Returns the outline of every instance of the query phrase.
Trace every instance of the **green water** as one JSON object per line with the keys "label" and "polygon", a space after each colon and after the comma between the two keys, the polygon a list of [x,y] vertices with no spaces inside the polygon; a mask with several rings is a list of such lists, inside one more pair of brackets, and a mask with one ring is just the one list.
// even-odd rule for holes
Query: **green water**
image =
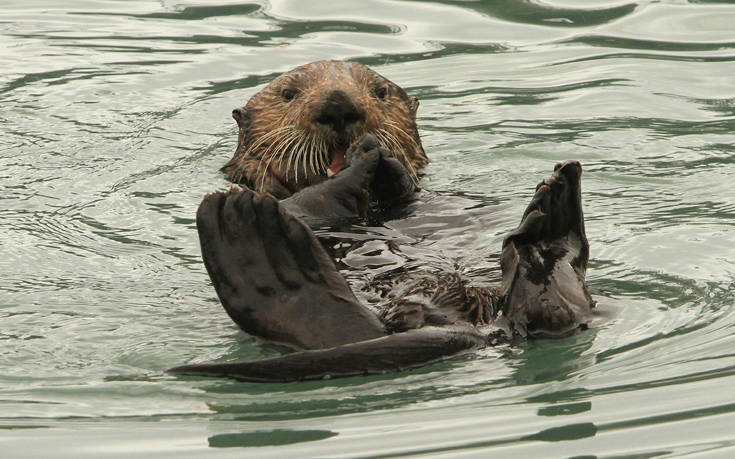
{"label": "green water", "polygon": [[[0,434],[0,457],[359,457],[407,455],[457,457],[735,457],[735,190],[735,2],[709,1],[522,0],[474,1],[200,1],[4,0],[0,5]],[[556,161],[578,158],[584,166],[583,193],[592,260],[588,274],[589,286],[610,318],[590,330],[570,338],[482,350],[418,370],[384,376],[292,384],[251,384],[217,379],[168,377],[161,371],[184,362],[256,357],[275,353],[239,331],[220,307],[200,259],[193,215],[203,194],[228,186],[218,169],[233,153],[237,132],[229,113],[276,75],[303,62],[328,58],[349,59],[368,64],[421,99],[418,122],[431,163],[422,184],[425,190],[406,217],[387,225],[406,234],[406,248],[451,263],[478,282],[497,279],[497,257],[503,235],[517,224],[537,182],[549,175]]]}

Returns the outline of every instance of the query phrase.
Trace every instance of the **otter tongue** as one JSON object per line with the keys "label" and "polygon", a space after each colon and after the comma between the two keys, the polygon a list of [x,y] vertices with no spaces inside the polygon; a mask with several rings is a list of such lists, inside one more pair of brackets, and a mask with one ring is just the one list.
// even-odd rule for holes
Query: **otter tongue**
{"label": "otter tongue", "polygon": [[339,172],[344,166],[345,154],[346,148],[336,146],[331,149],[330,153],[331,161],[329,167],[326,174],[330,177],[335,174]]}

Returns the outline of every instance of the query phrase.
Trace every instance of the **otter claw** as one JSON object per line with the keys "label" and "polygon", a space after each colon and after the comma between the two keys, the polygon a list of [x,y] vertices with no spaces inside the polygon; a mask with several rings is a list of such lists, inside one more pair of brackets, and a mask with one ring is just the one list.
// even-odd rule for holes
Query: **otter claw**
{"label": "otter claw", "polygon": [[350,166],[368,155],[375,150],[381,151],[382,150],[376,137],[371,134],[363,134],[360,138],[349,147],[345,154],[345,165]]}

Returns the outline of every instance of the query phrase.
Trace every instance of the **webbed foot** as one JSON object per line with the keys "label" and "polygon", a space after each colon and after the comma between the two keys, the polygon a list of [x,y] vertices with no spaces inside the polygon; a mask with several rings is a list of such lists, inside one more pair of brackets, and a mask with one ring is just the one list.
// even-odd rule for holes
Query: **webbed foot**
{"label": "webbed foot", "polygon": [[586,239],[581,199],[581,164],[575,160],[556,165],[552,177],[539,184],[518,228],[509,234],[504,240],[501,262],[503,277],[501,292],[503,299],[503,315],[510,319],[518,333],[524,336],[563,335],[571,332],[581,325],[594,304],[584,281],[589,254],[589,245]]}
{"label": "webbed foot", "polygon": [[247,189],[239,190],[233,187],[229,192],[206,195],[197,212],[197,223],[204,262],[222,304],[233,320],[246,332],[268,339],[287,343],[308,349],[324,348],[384,336],[386,332],[377,317],[359,303],[325,251],[308,226],[282,209],[276,199],[268,195],[262,195]]}

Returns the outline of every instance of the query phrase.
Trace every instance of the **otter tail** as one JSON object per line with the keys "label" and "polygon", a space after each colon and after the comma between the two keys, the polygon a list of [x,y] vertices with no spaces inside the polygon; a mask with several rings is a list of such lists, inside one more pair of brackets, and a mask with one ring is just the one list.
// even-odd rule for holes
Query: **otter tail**
{"label": "otter tail", "polygon": [[241,381],[262,382],[282,382],[327,379],[334,377],[343,377],[386,373],[408,369],[434,362],[463,350],[484,345],[486,340],[471,328],[442,328],[428,327],[327,349],[301,351],[277,357],[258,360],[204,363],[185,365],[169,369],[166,373],[175,374],[223,377],[230,377]]}

